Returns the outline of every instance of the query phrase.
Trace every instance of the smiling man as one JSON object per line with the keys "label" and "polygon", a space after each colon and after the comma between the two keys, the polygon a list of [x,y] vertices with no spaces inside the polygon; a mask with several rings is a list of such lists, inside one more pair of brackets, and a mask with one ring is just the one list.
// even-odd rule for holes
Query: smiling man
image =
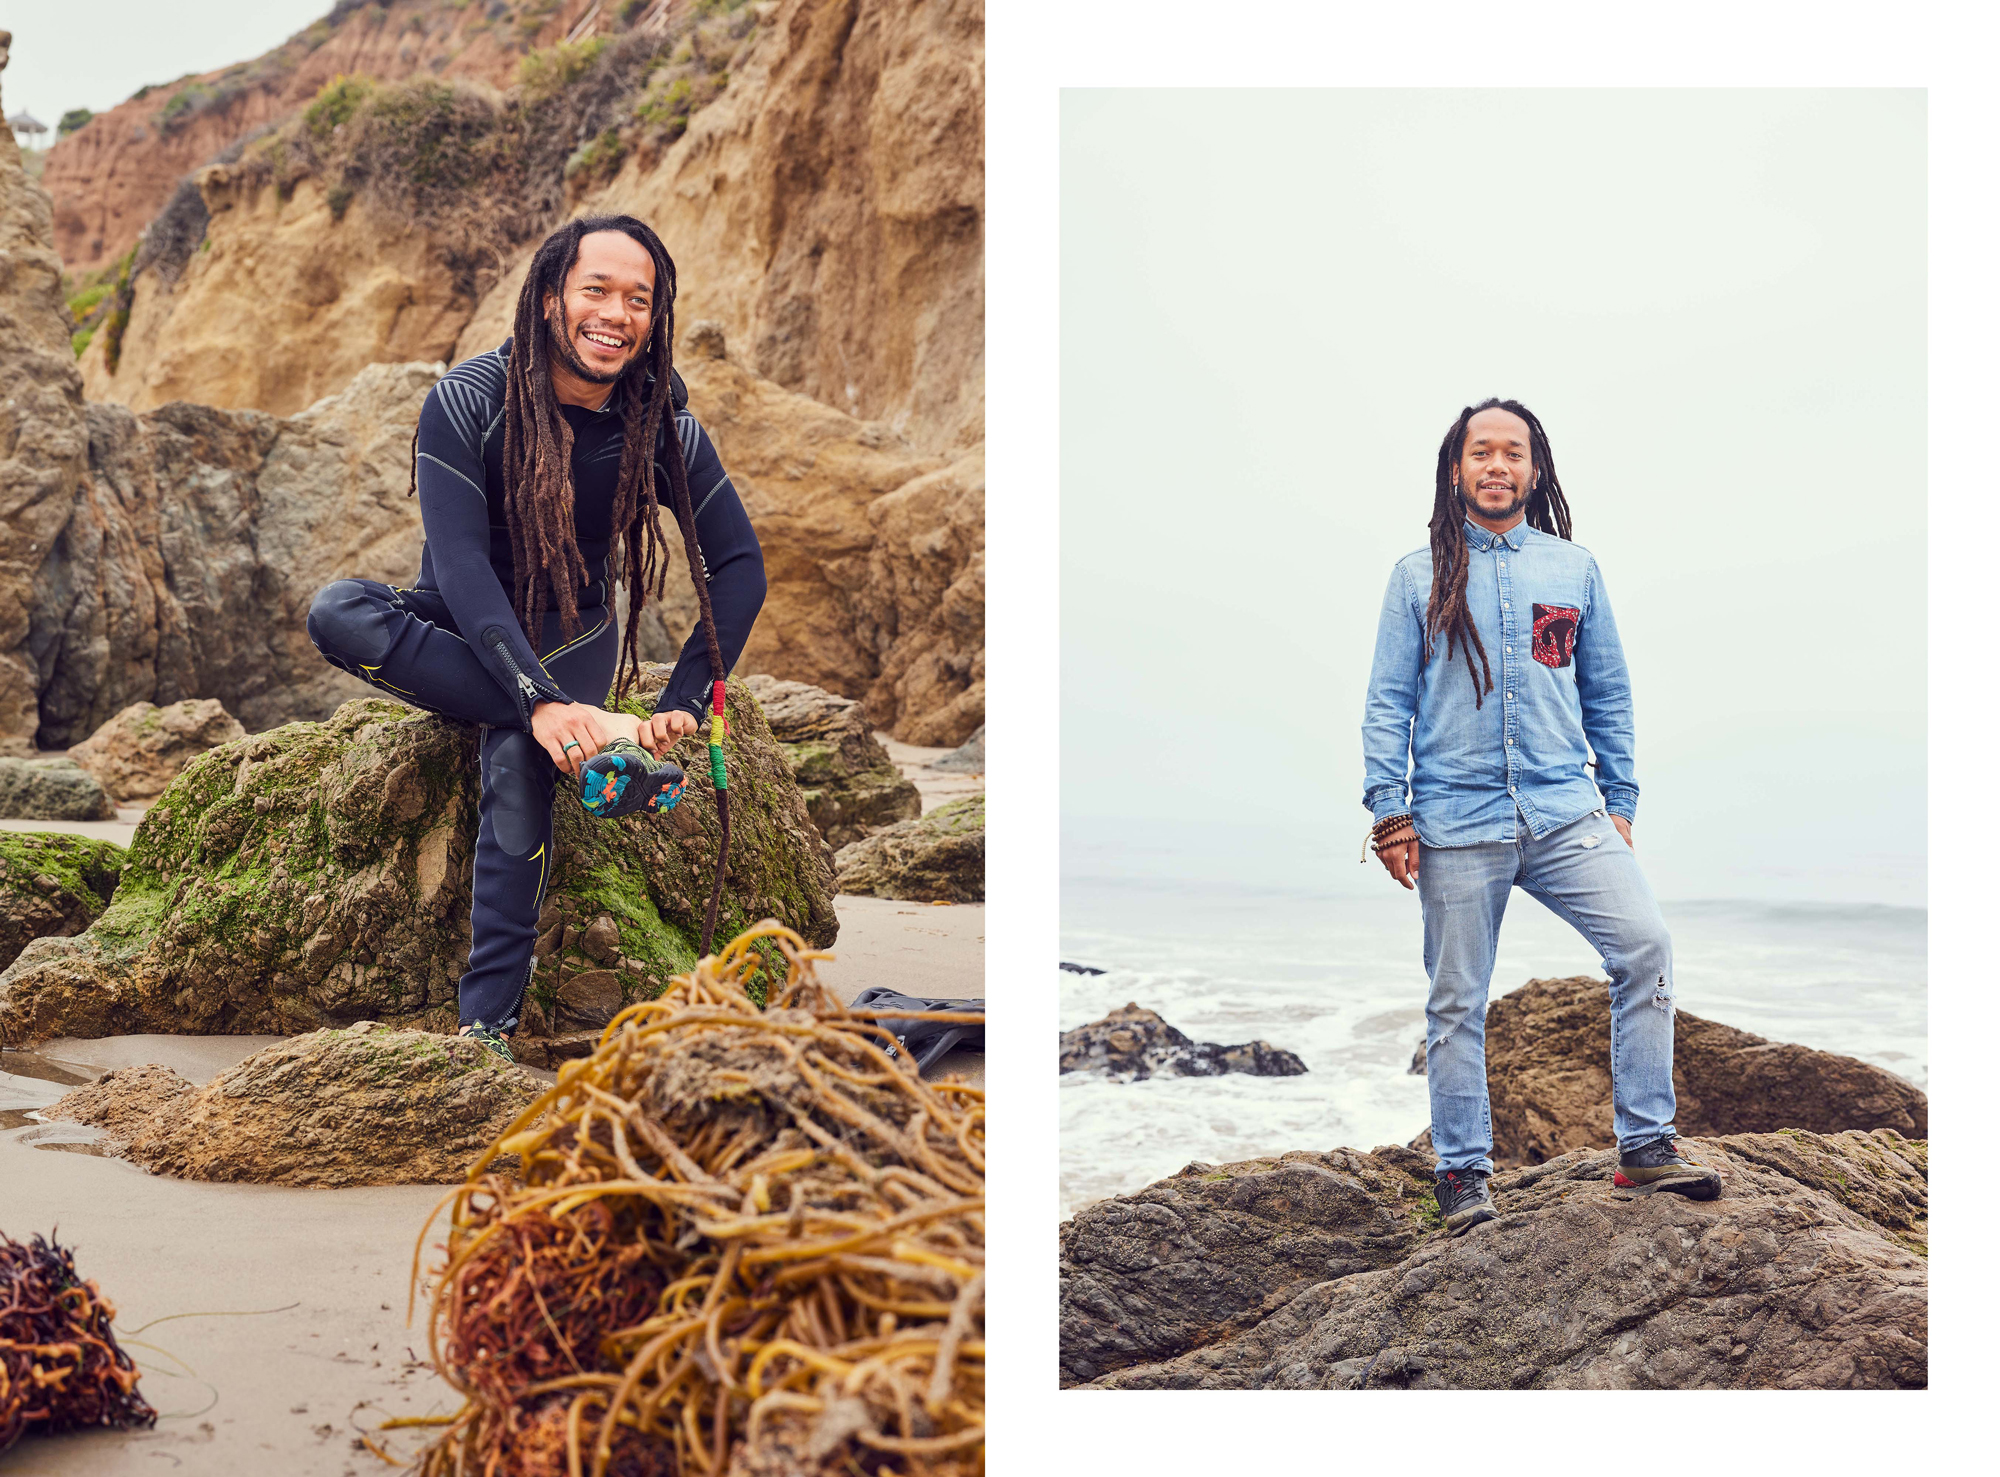
{"label": "smiling man", "polygon": [[[739,658],[766,593],[761,551],[741,503],[672,368],[674,266],[653,230],[629,215],[574,220],[553,233],[532,258],[509,341],[456,366],[431,391],[421,411],[413,452],[412,490],[420,501],[426,544],[413,588],[346,578],[316,596],[306,625],[327,660],[413,705],[481,727],[481,816],[474,865],[471,963],[457,985],[461,1030],[507,1052],[533,966],[537,922],[549,873],[550,809],[558,770],[579,780],[586,808],[604,819],[674,804],[683,778],[664,750],[699,726],[711,687]],[[615,674],[621,695],[637,675],[637,614],[663,587],[668,558],[659,519],[662,502],[678,520],[704,614],[646,720],[605,708]],[[610,586],[622,581],[629,597],[622,644]]]}
{"label": "smiling man", "polygon": [[1486,1182],[1494,1168],[1483,1031],[1499,926],[1516,885],[1575,927],[1601,956],[1610,981],[1613,1108],[1621,1188],[1714,1198],[1720,1177],[1680,1156],[1674,1138],[1672,942],[1630,842],[1637,798],[1631,689],[1603,578],[1592,555],[1570,541],[1570,516],[1543,427],[1518,401],[1489,400],[1461,412],[1440,447],[1429,545],[1395,565],[1382,609],[1364,718],[1365,801],[1375,818],[1370,841],[1390,877],[1421,896],[1428,992],[1426,1054],[1438,1207],[1454,1234],[1497,1215]]}

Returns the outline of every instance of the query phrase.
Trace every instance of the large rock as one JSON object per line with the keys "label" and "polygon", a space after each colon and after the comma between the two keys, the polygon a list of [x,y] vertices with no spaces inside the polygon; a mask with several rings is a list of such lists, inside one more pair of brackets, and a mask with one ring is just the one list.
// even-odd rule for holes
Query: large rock
{"label": "large rock", "polygon": [[981,902],[984,895],[984,795],[947,803],[916,819],[899,823],[841,848],[835,856],[839,890],[846,893],[928,902]]}
{"label": "large rock", "polygon": [[10,964],[33,938],[76,935],[88,927],[103,911],[114,892],[124,863],[125,850],[112,842],[68,834],[0,831],[0,970]]}
{"label": "large rock", "polygon": [[[25,171],[11,130],[0,130],[0,754],[29,755],[37,748],[39,673],[32,619],[40,573],[86,479],[86,446],[82,386],[69,340],[69,318],[63,300],[62,267],[51,245],[50,195]],[[11,32],[0,31],[0,71],[5,69],[12,41]],[[52,748],[67,740],[43,740]]]}
{"label": "large rock", "polygon": [[[710,431],[757,530],[764,552],[769,593],[738,667],[861,697],[863,722],[909,743],[958,744],[983,722],[984,453],[975,450],[951,460],[919,452],[883,423],[863,421],[760,377],[735,357],[714,324],[691,326],[677,362],[689,386],[692,409]],[[695,600],[684,576],[672,575],[665,600],[641,616],[641,649],[660,658],[674,657],[695,619]]]}
{"label": "large rock", "polygon": [[543,1081],[466,1038],[395,1029],[367,1022],[290,1038],[251,1055],[200,1089],[178,1089],[166,1069],[151,1065],[114,1073],[59,1100],[45,1115],[103,1125],[126,1157],[155,1173],[190,1179],[329,1187],[457,1181],[498,1135],[545,1090]]}
{"label": "large rock", "polygon": [[1062,1227],[1060,1355],[1063,1382],[1107,1388],[1922,1388],[1927,1382],[1927,1147],[1886,1129],[1824,1136],[1798,1132],[1733,1136],[1689,1146],[1725,1176],[1721,1199],[1699,1204],[1674,1195],[1629,1196],[1611,1186],[1615,1152],[1587,1149],[1492,1181],[1501,1218],[1456,1239],[1441,1234],[1429,1188],[1429,1160],[1401,1149],[1294,1154],[1220,1167],[1197,1164],[1138,1193],[1090,1205]]}
{"label": "large rock", "polygon": [[190,760],[209,749],[245,736],[245,729],[216,699],[189,699],[164,707],[141,701],[122,710],[69,752],[72,760],[98,779],[112,799],[120,801],[149,800],[161,794]]}
{"label": "large rock", "polygon": [[66,755],[32,759],[0,758],[0,818],[81,821],[116,819],[116,809],[101,783]]}
{"label": "large rock", "polygon": [[1234,1072],[1256,1075],[1303,1075],[1308,1069],[1295,1054],[1261,1040],[1235,1045],[1196,1042],[1149,1010],[1130,1002],[1103,1018],[1061,1034],[1059,1073],[1091,1070],[1121,1084],[1155,1077],[1214,1076]]}
{"label": "large rock", "polygon": [[[456,1023],[455,983],[470,950],[470,870],[477,825],[476,730],[371,698],[345,705],[326,723],[297,723],[218,747],[192,761],[139,826],[113,903],[90,929],[73,939],[36,939],[0,978],[0,1036],[12,1041],[150,1031],[288,1033],[363,1020],[448,1027]],[[672,812],[605,823],[587,816],[570,786],[557,790],[552,868],[542,919],[544,957],[532,990],[546,1012],[568,973],[605,967],[582,952],[587,928],[602,915],[617,922],[616,975],[626,1000],[650,997],[694,961],[719,832],[712,787],[689,740],[679,756],[690,771],[686,796]],[[797,787],[748,694],[738,689],[731,703],[732,842],[717,944],[758,918],[777,917],[820,946],[833,942],[832,878]]]}
{"label": "large rock", "polygon": [[745,684],[757,700],[805,797],[809,813],[829,847],[836,850],[878,829],[921,815],[921,796],[861,720],[858,702],[808,684],[755,674]]}
{"label": "large rock", "polygon": [[[1820,1133],[1888,1128],[1914,1139],[1928,1137],[1927,1096],[1907,1080],[1858,1059],[1764,1038],[1677,1010],[1675,1020],[1676,1129],[1686,1136],[1707,1137],[1795,1128]],[[1509,1165],[1540,1163],[1577,1148],[1613,1146],[1608,985],[1601,979],[1583,976],[1532,981],[1489,1004],[1486,1033],[1495,1163]],[[1429,1149],[1428,1131],[1413,1147]]]}
{"label": "large rock", "polygon": [[56,544],[35,605],[33,642],[41,671],[41,734],[48,745],[75,745],[132,703],[216,699],[253,731],[300,719],[318,719],[371,688],[325,663],[305,635],[304,616],[317,589],[341,575],[400,583],[415,576],[423,541],[420,512],[408,491],[410,437],[422,402],[442,365],[371,364],[335,395],[287,419],[176,402],[140,417],[117,405],[89,406],[91,476]]}

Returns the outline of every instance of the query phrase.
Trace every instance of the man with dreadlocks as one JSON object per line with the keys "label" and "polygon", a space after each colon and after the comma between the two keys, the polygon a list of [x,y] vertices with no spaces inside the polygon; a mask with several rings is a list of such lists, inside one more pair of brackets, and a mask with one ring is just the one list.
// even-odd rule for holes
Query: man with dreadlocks
{"label": "man with dreadlocks", "polygon": [[1426,1054],[1439,1211],[1455,1235],[1497,1215],[1485,1183],[1494,1169],[1483,1030],[1498,933],[1510,892],[1516,885],[1575,927],[1602,957],[1610,982],[1614,1123],[1621,1157],[1615,1184],[1644,1193],[1661,1189],[1703,1200],[1719,1194],[1719,1176],[1682,1158],[1674,1142],[1672,941],[1630,843],[1638,789],[1633,777],[1634,727],[1629,679],[1602,574],[1592,554],[1570,541],[1570,517],[1543,426],[1523,404],[1492,398],[1462,412],[1439,448],[1430,544],[1395,565],[1382,609],[1363,724],[1366,804],[1375,818],[1370,841],[1390,877],[1421,896],[1428,991]]}
{"label": "man with dreadlocks", "polygon": [[[307,618],[309,636],[328,661],[420,708],[481,726],[481,804],[473,883],[471,960],[458,985],[461,1030],[506,1053],[531,973],[539,912],[549,873],[552,801],[557,770],[580,781],[586,808],[602,818],[665,808],[678,800],[683,773],[663,756],[704,717],[711,681],[723,678],[741,653],[766,592],[760,548],[741,503],[672,366],[676,269],[655,233],[635,217],[573,220],[550,235],[532,259],[508,342],[456,366],[428,394],[413,443],[412,489],[420,504],[426,539],[417,583],[407,589],[354,578],[335,581],[317,594]],[[621,698],[638,673],[637,620],[649,597],[663,593],[667,556],[658,516],[663,486],[676,516],[702,616],[646,720],[601,707],[614,683]],[[611,586],[627,590],[627,625],[620,643]]]}

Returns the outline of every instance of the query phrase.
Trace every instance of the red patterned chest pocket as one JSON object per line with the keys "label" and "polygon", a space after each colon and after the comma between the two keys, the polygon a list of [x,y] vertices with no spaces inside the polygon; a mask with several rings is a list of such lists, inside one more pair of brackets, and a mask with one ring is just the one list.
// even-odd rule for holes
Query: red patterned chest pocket
{"label": "red patterned chest pocket", "polygon": [[1580,616],[1578,608],[1537,604],[1532,605],[1533,621],[1532,653],[1535,659],[1552,668],[1566,668],[1571,665]]}

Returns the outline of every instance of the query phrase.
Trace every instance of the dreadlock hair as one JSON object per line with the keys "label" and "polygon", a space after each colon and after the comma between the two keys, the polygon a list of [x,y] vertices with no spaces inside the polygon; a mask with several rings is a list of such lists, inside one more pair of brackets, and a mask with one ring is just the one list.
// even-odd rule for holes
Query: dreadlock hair
{"label": "dreadlock hair", "polygon": [[[1440,634],[1447,641],[1447,663],[1460,648],[1474,682],[1476,707],[1483,707],[1483,693],[1493,691],[1490,663],[1467,605],[1468,560],[1464,530],[1466,506],[1454,481],[1471,417],[1485,410],[1500,409],[1519,417],[1529,427],[1531,460],[1536,478],[1524,508],[1528,526],[1568,541],[1571,537],[1571,516],[1558,479],[1548,438],[1538,418],[1518,401],[1491,398],[1463,409],[1446,435],[1438,453],[1434,510],[1429,524],[1433,575],[1425,628],[1425,662],[1430,661]],[[1472,665],[1476,652],[1479,666]]]}

